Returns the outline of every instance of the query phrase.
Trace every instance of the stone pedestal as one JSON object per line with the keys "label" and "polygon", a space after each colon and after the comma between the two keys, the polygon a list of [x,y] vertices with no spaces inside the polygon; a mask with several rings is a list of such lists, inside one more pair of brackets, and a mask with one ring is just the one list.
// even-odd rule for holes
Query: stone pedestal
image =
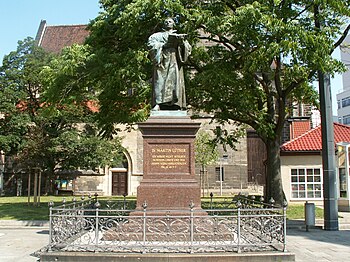
{"label": "stone pedestal", "polygon": [[195,177],[194,138],[201,124],[193,122],[187,115],[179,116],[156,115],[151,117],[145,122],[139,124],[139,128],[143,136],[143,179],[140,184],[137,191],[137,210],[143,210],[142,205],[146,200],[147,206],[147,210],[189,210],[189,206],[192,201],[196,209],[200,209],[201,204],[200,191],[200,186]]}

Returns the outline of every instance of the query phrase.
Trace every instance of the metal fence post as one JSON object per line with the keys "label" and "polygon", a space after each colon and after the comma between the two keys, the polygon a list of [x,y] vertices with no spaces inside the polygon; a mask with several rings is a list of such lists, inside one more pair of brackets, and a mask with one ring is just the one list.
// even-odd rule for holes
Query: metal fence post
{"label": "metal fence post", "polygon": [[127,194],[125,192],[123,195],[123,208],[125,211],[126,207],[126,198]]}
{"label": "metal fence post", "polygon": [[195,205],[194,205],[193,201],[191,201],[189,206],[190,208],[190,253],[193,253],[193,249],[194,233],[194,209],[193,209]]}
{"label": "metal fence post", "polygon": [[54,202],[51,200],[50,199],[49,206],[49,248],[48,250],[49,252],[52,251],[52,209],[54,205]]}
{"label": "metal fence post", "polygon": [[287,224],[286,211],[288,206],[288,202],[285,200],[284,199],[283,206],[283,252],[287,252],[286,245],[287,228]]}
{"label": "metal fence post", "polygon": [[97,201],[95,204],[96,209],[95,222],[96,223],[95,226],[95,239],[96,243],[95,241],[96,246],[98,246],[99,238],[99,211],[100,203]]}
{"label": "metal fence post", "polygon": [[72,198],[73,206],[74,211],[76,208],[76,198],[74,197]]}
{"label": "metal fence post", "polygon": [[237,204],[237,253],[241,253],[240,241],[241,239],[241,230],[240,232],[241,223],[240,218],[241,220],[241,210],[240,210],[242,205],[240,201],[238,201]]}
{"label": "metal fence post", "polygon": [[146,215],[147,203],[145,200],[142,206],[143,206],[143,245],[144,249],[143,247],[143,252],[142,252],[143,254],[146,253]]}
{"label": "metal fence post", "polygon": [[84,203],[85,197],[83,194],[81,197],[81,208],[84,209]]}

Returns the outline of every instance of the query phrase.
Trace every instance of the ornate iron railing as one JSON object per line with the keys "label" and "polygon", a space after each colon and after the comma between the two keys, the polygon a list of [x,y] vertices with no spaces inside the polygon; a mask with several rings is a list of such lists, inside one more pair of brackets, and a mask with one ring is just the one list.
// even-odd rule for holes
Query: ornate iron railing
{"label": "ornate iron railing", "polygon": [[215,252],[277,251],[286,251],[286,207],[276,207],[272,205],[249,208],[243,206],[240,199],[235,202],[236,208],[224,209],[197,209],[191,203],[188,210],[151,210],[145,202],[142,210],[128,209],[125,199],[118,202],[99,201],[95,198],[79,202],[75,201],[69,205],[65,203],[58,207],[50,206],[50,233],[48,250],[73,251],[116,252],[138,252],[142,253],[167,252],[182,253]]}

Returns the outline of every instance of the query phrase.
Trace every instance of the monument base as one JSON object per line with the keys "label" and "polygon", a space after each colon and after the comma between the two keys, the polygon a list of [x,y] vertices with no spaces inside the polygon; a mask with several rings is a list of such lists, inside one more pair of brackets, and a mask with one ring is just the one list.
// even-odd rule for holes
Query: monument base
{"label": "monument base", "polygon": [[154,113],[147,121],[138,124],[143,137],[143,178],[137,190],[137,205],[136,212],[142,211],[146,202],[148,210],[159,211],[166,210],[168,214],[176,210],[189,211],[191,206],[195,209],[201,209],[200,185],[195,178],[194,140],[200,124],[193,121],[184,112],[180,111],[175,113],[159,111]]}
{"label": "monument base", "polygon": [[[153,215],[160,215],[164,209],[168,215],[182,215],[190,211],[191,205],[195,211],[201,209],[200,191],[196,180],[187,180],[183,181],[179,180],[155,181],[151,180],[152,181],[143,180],[138,188],[137,207],[136,212],[142,210],[145,202],[147,205],[147,213],[152,212]],[[196,212],[197,216],[200,213]]]}

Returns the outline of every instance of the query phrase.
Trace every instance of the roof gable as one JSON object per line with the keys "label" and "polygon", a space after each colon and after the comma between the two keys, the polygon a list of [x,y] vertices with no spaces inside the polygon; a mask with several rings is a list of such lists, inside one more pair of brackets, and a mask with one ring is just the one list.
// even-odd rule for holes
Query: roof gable
{"label": "roof gable", "polygon": [[[281,147],[281,152],[301,152],[322,151],[322,145],[321,124],[315,128],[288,142],[284,143]],[[333,123],[334,131],[334,143],[345,142],[350,142],[350,126],[344,125],[337,123]]]}
{"label": "roof gable", "polygon": [[65,47],[70,46],[74,44],[83,44],[86,38],[89,34],[89,31],[87,29],[87,25],[67,25],[49,26],[45,26],[42,30],[41,35],[38,40],[38,45],[45,49],[46,51],[54,53],[58,53]]}

